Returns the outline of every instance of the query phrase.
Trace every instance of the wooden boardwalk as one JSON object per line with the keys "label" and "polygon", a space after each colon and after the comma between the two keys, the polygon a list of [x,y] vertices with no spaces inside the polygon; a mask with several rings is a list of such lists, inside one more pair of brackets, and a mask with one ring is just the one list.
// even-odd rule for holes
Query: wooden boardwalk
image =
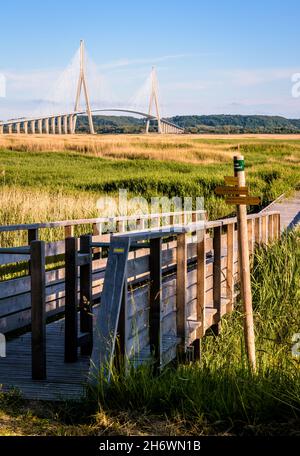
{"label": "wooden boardwalk", "polygon": [[[164,242],[161,249],[159,274],[162,285],[160,296],[160,308],[156,319],[158,324],[153,324],[153,309],[150,315],[151,304],[151,248],[143,246],[140,250],[131,252],[127,265],[128,291],[126,309],[122,318],[126,331],[122,347],[135,365],[150,357],[150,328],[160,327],[158,340],[162,342],[159,352],[161,356],[161,367],[176,357],[177,348],[191,348],[190,357],[193,347],[198,351],[198,342],[208,328],[218,324],[223,315],[232,311],[239,281],[237,254],[237,241],[236,218],[209,222],[205,223],[204,232],[205,236],[199,241],[193,224],[184,226],[184,231],[180,231],[181,241],[171,239]],[[90,362],[89,356],[79,356],[76,362],[64,363],[65,319],[61,319],[46,325],[46,346],[47,380],[32,380],[31,363],[31,332],[26,333],[7,341],[6,358],[0,358],[0,385],[4,391],[14,388],[18,389],[24,398],[42,400],[78,400],[83,397],[86,391]],[[23,314],[25,310],[30,318],[30,293],[30,283],[26,277],[2,283],[0,302],[4,322],[12,318],[16,329],[24,327]],[[278,238],[279,232],[279,214],[270,212],[266,214],[253,214],[248,216],[249,249],[253,252],[255,244]],[[94,268],[88,279],[83,275],[83,268],[92,264],[87,256],[76,251],[80,278],[84,276],[84,280],[79,280],[79,285],[87,287],[86,280],[90,282],[94,302],[98,303],[102,290],[104,270],[106,270],[106,258],[92,260]],[[62,301],[61,294],[67,286],[65,282],[57,283],[57,278],[51,270],[51,279],[56,279],[48,284],[51,294],[46,292],[45,308],[51,299],[48,316],[58,309],[63,316],[65,301]],[[101,305],[94,307],[94,337],[99,329],[96,325],[97,315]],[[138,230],[138,234],[142,240],[147,239],[148,231]],[[61,281],[64,271],[64,267],[57,276]],[[25,296],[28,301],[24,305]],[[20,303],[20,313],[17,307]]]}
{"label": "wooden boardwalk", "polygon": [[[60,401],[69,400],[79,400],[85,397],[91,357],[78,354],[78,361],[71,363],[64,363],[64,318],[46,325],[47,380],[43,381],[32,380],[31,373],[31,333],[28,332],[7,342],[6,357],[0,359],[0,389],[7,391],[13,388],[19,391],[25,399]],[[166,335],[162,341],[164,365],[174,358],[174,348],[176,354],[176,342]],[[209,302],[206,306],[206,328],[210,327],[217,322],[217,309]],[[132,359],[133,364],[137,364],[150,358],[150,351],[148,346],[139,353],[135,353]],[[192,333],[194,329],[193,321],[199,328],[199,322],[196,322],[196,316],[191,314],[187,321],[188,331]],[[222,297],[221,315],[227,314],[230,310],[230,302]],[[94,322],[96,322],[99,307],[95,306],[94,311]]]}
{"label": "wooden boardwalk", "polygon": [[289,230],[300,224],[300,191],[296,191],[289,197],[283,197],[277,200],[265,209],[261,212],[275,211],[280,213],[281,225],[281,229],[283,232],[286,228]]}

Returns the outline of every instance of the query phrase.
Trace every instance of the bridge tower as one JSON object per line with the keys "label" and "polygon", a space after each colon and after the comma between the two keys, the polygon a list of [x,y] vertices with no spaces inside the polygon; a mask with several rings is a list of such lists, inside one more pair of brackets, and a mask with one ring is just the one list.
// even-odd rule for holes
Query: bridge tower
{"label": "bridge tower", "polygon": [[[81,91],[83,87],[83,89],[86,105],[86,110],[88,118],[89,125],[89,129],[91,134],[95,134],[92,115],[89,97],[86,78],[85,73],[84,50],[84,42],[82,39],[80,42],[80,71],[77,89],[76,97],[75,106],[74,110],[75,112],[79,110]],[[77,116],[75,116],[73,124],[73,129],[72,133],[75,132]]]}
{"label": "bridge tower", "polygon": [[[152,108],[154,103],[155,107],[155,108],[158,126],[158,133],[162,133],[161,122],[161,118],[159,105],[158,92],[158,87],[157,76],[155,67],[152,67],[151,76],[151,89],[149,107],[148,114],[151,115],[152,113]],[[150,119],[147,119],[146,128],[146,133],[149,133]]]}

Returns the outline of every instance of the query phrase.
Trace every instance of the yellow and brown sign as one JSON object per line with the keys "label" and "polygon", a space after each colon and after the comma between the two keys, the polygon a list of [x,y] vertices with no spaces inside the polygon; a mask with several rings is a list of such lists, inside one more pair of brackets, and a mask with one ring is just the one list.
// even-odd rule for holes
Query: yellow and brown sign
{"label": "yellow and brown sign", "polygon": [[224,179],[226,185],[236,185],[237,187],[238,183],[238,178],[233,176],[225,176]]}
{"label": "yellow and brown sign", "polygon": [[229,186],[220,186],[215,188],[215,193],[218,195],[242,195],[246,196],[250,193],[249,192],[247,187]]}
{"label": "yellow and brown sign", "polygon": [[258,205],[261,203],[261,199],[259,197],[255,197],[245,196],[247,197],[239,196],[233,196],[225,199],[225,202],[228,204],[239,205]]}

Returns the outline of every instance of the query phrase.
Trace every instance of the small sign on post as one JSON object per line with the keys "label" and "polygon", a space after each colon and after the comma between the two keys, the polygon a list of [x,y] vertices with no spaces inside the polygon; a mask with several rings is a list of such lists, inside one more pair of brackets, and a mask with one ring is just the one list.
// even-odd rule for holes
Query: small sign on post
{"label": "small sign on post", "polygon": [[228,195],[229,197],[225,200],[227,204],[235,204],[237,207],[237,220],[238,242],[238,252],[240,264],[241,282],[241,291],[243,303],[244,317],[244,329],[246,349],[249,363],[254,372],[256,367],[255,341],[253,317],[250,269],[248,235],[247,218],[247,205],[256,205],[260,204],[260,198],[249,196],[248,188],[246,187],[244,157],[242,156],[236,156],[234,159],[234,176],[227,176],[224,178],[226,186],[216,188],[215,193],[219,195]]}

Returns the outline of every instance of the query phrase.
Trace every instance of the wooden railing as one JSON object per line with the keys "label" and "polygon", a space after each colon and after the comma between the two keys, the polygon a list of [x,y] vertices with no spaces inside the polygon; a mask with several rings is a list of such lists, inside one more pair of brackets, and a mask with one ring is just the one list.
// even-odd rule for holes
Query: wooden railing
{"label": "wooden railing", "polygon": [[[199,223],[200,214],[192,216],[194,222],[145,230],[138,230],[132,233],[121,230],[113,237],[125,236],[139,243],[138,247],[133,244],[128,256],[126,278],[126,291],[123,299],[127,306],[122,309],[119,331],[122,335],[121,351],[137,363],[149,358],[152,352],[153,341],[161,341],[161,348],[155,351],[158,365],[164,365],[176,356],[179,346],[183,352],[199,356],[199,341],[209,327],[218,332],[220,319],[224,314],[232,311],[239,281],[237,246],[236,218]],[[94,307],[95,316],[102,306],[98,306],[103,288],[108,259],[99,257],[99,249],[105,247],[110,251],[110,235],[84,235],[80,239],[69,236],[63,241],[64,247],[59,247],[60,253],[65,253],[65,268],[46,271],[45,264],[47,257],[53,256],[53,245],[37,240],[31,241],[30,247],[12,248],[0,248],[0,258],[9,260],[5,264],[14,261],[17,255],[21,261],[29,260],[31,275],[0,282],[0,332],[7,333],[31,323],[32,335],[32,370],[34,378],[41,379],[46,377],[46,318],[57,314],[66,315],[65,348],[65,361],[76,361],[77,347],[81,345],[83,354],[91,354],[93,335],[97,330],[92,313]],[[249,248],[252,255],[256,245],[267,244],[280,237],[280,215],[276,212],[248,215]],[[155,248],[147,242],[154,234],[160,242]],[[152,284],[161,284],[159,303]],[[77,323],[77,308],[81,315],[79,333]]]}
{"label": "wooden railing", "polygon": [[[65,238],[74,235],[74,228],[78,227],[85,234],[92,233],[94,241],[109,242],[111,234],[107,232],[107,224],[111,223],[113,219],[106,217],[86,219],[41,223],[0,226],[0,233],[10,232],[16,235],[20,232],[27,232],[28,246],[7,248],[4,244],[0,249],[0,266],[20,264],[20,266],[30,264],[30,251],[29,247],[33,241],[38,241],[42,230],[64,228],[64,238],[56,242],[45,242],[45,260],[50,261],[61,255],[63,261],[65,252]],[[31,278],[29,274],[13,279],[0,281],[0,333],[6,333],[25,327],[31,323]],[[136,222],[137,228],[142,229],[148,225],[159,227],[175,223],[185,223],[198,220],[206,216],[204,210],[184,212],[174,212],[122,217],[117,217],[113,220],[116,224],[116,232],[126,232],[130,227],[130,223]],[[64,313],[65,293],[65,268],[60,265],[53,269],[45,271],[45,309],[47,317],[53,317]],[[93,261],[93,292],[95,299],[99,299],[99,294],[101,289],[106,261],[104,258],[103,261]],[[100,256],[98,248],[97,255],[98,260]]]}

